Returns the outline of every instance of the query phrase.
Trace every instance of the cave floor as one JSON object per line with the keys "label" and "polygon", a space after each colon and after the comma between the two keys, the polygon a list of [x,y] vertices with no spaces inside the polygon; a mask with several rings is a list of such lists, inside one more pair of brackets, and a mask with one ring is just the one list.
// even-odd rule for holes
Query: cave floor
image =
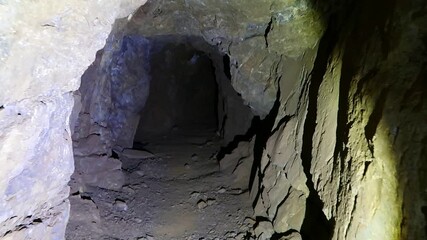
{"label": "cave floor", "polygon": [[252,221],[248,216],[252,216],[248,193],[230,187],[230,177],[219,171],[219,166],[215,157],[219,147],[219,142],[213,131],[194,131],[190,132],[178,132],[165,136],[147,139],[148,144],[143,148],[154,155],[145,152],[125,152],[119,155],[126,178],[126,185],[119,191],[115,191],[98,188],[89,188],[87,192],[71,196],[71,214],[65,238],[69,240],[88,239],[216,239],[244,239],[247,230]]}

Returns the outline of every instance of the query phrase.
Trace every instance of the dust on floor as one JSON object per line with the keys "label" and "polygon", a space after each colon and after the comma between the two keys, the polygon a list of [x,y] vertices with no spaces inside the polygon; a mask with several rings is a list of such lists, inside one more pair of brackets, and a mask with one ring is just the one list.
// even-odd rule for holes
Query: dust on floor
{"label": "dust on floor", "polygon": [[71,214],[66,234],[66,240],[113,239],[153,239],[157,240],[184,239],[248,239],[248,229],[254,221],[247,216],[252,216],[252,209],[250,205],[248,193],[230,187],[230,177],[219,171],[219,166],[215,156],[219,148],[218,139],[211,133],[198,133],[189,135],[176,133],[166,136],[149,139],[149,143],[144,147],[146,151],[125,151],[119,155],[127,179],[124,187],[119,192],[100,188],[88,188],[83,192],[74,193],[70,198],[71,204]]}

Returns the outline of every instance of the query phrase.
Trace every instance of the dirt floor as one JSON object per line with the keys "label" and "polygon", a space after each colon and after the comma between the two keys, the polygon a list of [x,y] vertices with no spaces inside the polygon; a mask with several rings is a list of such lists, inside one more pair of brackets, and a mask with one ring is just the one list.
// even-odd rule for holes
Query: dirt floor
{"label": "dirt floor", "polygon": [[169,239],[249,239],[248,227],[254,222],[249,216],[253,216],[248,193],[230,187],[230,177],[219,171],[219,165],[215,157],[219,147],[218,137],[211,131],[181,132],[177,131],[167,136],[152,137],[147,140],[143,147],[147,152],[141,151],[128,151],[118,155],[123,164],[122,168],[126,175],[126,183],[120,192],[98,188],[90,188],[83,193],[76,193],[70,197],[71,205],[71,213],[66,235],[66,240],[95,239]]}

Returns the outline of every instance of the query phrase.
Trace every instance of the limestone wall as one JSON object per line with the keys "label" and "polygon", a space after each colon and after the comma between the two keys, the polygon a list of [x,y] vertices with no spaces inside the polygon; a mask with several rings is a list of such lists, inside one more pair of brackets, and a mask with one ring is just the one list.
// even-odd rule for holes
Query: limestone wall
{"label": "limestone wall", "polygon": [[0,130],[0,239],[63,239],[69,210],[67,183],[74,168],[71,144],[71,133],[69,125],[69,118],[73,105],[72,92],[79,87],[81,75],[94,59],[96,51],[104,45],[112,24],[116,18],[125,16],[144,3],[144,1],[84,1],[80,0],[66,1],[21,1],[8,0],[0,2]]}

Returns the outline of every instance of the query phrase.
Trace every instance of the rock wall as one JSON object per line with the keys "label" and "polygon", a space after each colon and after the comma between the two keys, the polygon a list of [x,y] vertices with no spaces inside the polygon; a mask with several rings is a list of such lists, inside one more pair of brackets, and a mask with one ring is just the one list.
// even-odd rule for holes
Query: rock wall
{"label": "rock wall", "polygon": [[[425,161],[427,129],[422,121],[427,118],[426,87],[424,78],[426,71],[426,4],[422,1],[333,1],[239,0],[233,1],[197,0],[151,1],[128,17],[117,21],[98,60],[101,72],[113,73],[117,69],[134,73],[122,60],[143,57],[124,51],[126,58],[115,55],[122,46],[140,47],[138,43],[123,44],[123,36],[195,36],[203,39],[222,54],[216,61],[227,63],[215,71],[222,71],[255,114],[260,116],[251,143],[240,143],[233,156],[244,155],[235,173],[247,178],[255,213],[254,235],[260,239],[426,239],[426,181],[427,165]],[[4,89],[0,95],[0,160],[2,164],[0,186],[0,235],[7,239],[41,239],[62,237],[68,213],[67,181],[73,170],[69,121],[73,100],[72,92],[78,88],[80,76],[102,46],[113,20],[143,3],[134,1],[106,1],[94,3],[76,0],[66,3],[47,1],[32,2],[25,5],[12,1],[0,1],[0,80]],[[82,99],[82,113],[90,113],[76,129],[78,136],[100,146],[99,152],[76,152],[84,157],[107,154],[108,171],[118,170],[119,166],[109,157],[111,148],[117,141],[127,145],[124,129],[136,129],[136,120],[121,123],[120,119],[137,119],[127,115],[134,110],[121,111],[127,100],[114,95],[114,88],[127,89],[120,82],[120,76],[112,74],[117,83],[102,80],[97,92],[110,94],[99,104],[86,104],[85,94],[74,96]],[[104,115],[116,101],[117,118],[108,118]],[[117,124],[116,132],[105,131],[105,123]],[[71,119],[76,119],[77,108]],[[103,94],[93,94],[99,99]],[[134,76],[145,76],[143,72]]]}
{"label": "rock wall", "polygon": [[[77,101],[72,119],[76,119],[74,127],[75,131],[72,137],[76,162],[76,170],[71,179],[72,192],[84,191],[89,185],[117,190],[123,185],[123,176],[119,174],[121,163],[113,158],[113,151],[119,152],[126,148],[132,148],[134,141],[144,141],[144,134],[167,134],[176,125],[180,127],[201,127],[196,125],[211,125],[212,131],[219,125],[224,139],[224,145],[228,144],[237,135],[243,135],[250,126],[253,115],[248,106],[244,105],[242,99],[232,87],[224,69],[223,54],[199,37],[178,35],[151,35],[143,31],[129,31],[132,16],[126,19],[120,19],[116,21],[104,48],[98,52],[96,59],[82,76],[82,85],[75,94]],[[207,65],[206,69],[200,67],[200,58],[205,62],[202,66]],[[210,80],[211,82],[203,84],[203,80]],[[194,52],[204,56],[193,56]],[[193,64],[193,57],[198,57]],[[191,80],[195,77],[201,78]]]}
{"label": "rock wall", "polygon": [[71,133],[69,118],[73,105],[72,92],[78,88],[81,75],[94,58],[96,50],[102,47],[111,29],[111,25],[117,17],[124,17],[143,3],[143,1],[84,1],[80,0],[66,1],[34,1],[26,2],[8,0],[0,2],[0,90],[0,239],[63,239],[69,212],[68,193],[68,182],[73,169],[73,160],[71,144]]}
{"label": "rock wall", "polygon": [[[296,83],[295,94],[281,91],[277,111],[269,112],[275,123],[266,121],[268,142],[264,145],[262,134],[258,134],[260,153],[255,143],[254,160],[256,172],[253,176],[251,193],[255,208],[255,214],[259,220],[255,228],[255,234],[261,238],[280,237],[287,239],[375,239],[426,239],[426,214],[425,175],[427,167],[423,154],[426,150],[425,141],[427,128],[421,122],[427,117],[426,98],[427,85],[422,77],[426,69],[425,55],[426,51],[426,5],[420,1],[407,2],[389,1],[372,2],[368,1],[353,1],[337,5],[326,14],[327,28],[319,43],[317,54],[307,52],[299,58],[286,59],[284,75],[280,82],[280,90],[288,91],[289,77],[299,79]],[[315,55],[315,62],[305,60]],[[294,67],[290,72],[285,70]]]}

